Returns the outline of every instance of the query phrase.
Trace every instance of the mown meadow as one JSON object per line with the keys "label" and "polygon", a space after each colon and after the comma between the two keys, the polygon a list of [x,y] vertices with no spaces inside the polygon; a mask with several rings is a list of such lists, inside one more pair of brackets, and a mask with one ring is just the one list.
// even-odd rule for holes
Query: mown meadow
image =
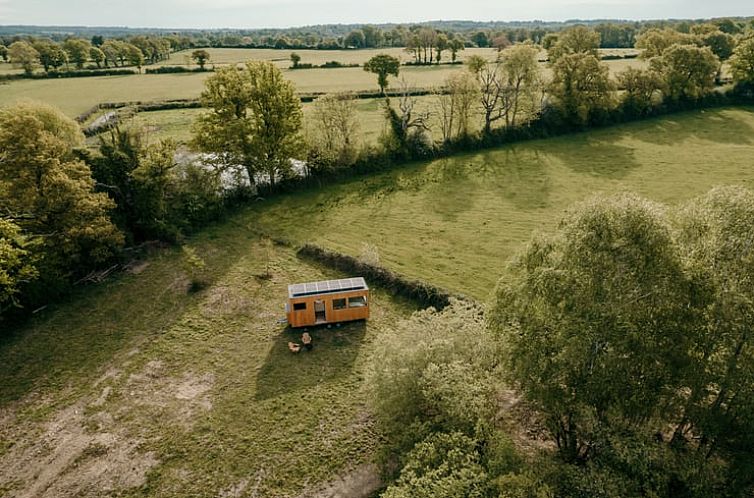
{"label": "mown meadow", "polygon": [[393,171],[259,202],[251,211],[264,231],[300,242],[314,242],[357,256],[364,242],[377,246],[383,263],[398,271],[485,300],[514,252],[537,231],[550,229],[568,207],[592,194],[631,191],[658,201],[673,203],[702,194],[715,185],[740,184],[753,187],[754,127],[754,108],[739,108],[690,112],[596,131],[516,144],[489,151],[469,153],[429,162],[419,162]]}

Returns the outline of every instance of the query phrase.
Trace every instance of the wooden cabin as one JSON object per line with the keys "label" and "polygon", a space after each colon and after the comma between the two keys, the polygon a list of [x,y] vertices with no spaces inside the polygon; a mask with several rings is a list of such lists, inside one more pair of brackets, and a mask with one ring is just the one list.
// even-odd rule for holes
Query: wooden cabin
{"label": "wooden cabin", "polygon": [[369,315],[369,289],[362,277],[294,284],[288,286],[288,301],[286,305],[286,313],[288,322],[291,327],[300,327],[367,319]]}

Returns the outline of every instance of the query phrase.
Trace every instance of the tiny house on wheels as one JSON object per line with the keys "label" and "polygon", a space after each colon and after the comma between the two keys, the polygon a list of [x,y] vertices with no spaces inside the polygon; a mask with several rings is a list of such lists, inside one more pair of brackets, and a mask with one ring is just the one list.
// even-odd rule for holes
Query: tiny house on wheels
{"label": "tiny house on wheels", "polygon": [[287,320],[291,327],[299,327],[366,319],[369,317],[369,289],[362,277],[294,284],[288,286],[288,301],[286,305]]}

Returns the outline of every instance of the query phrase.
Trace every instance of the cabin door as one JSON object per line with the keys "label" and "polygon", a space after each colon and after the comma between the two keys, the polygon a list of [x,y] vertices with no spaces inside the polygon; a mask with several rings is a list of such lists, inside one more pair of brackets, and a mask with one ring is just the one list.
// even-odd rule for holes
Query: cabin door
{"label": "cabin door", "polygon": [[315,318],[316,323],[321,323],[326,322],[326,318],[325,305],[324,301],[320,300],[317,300],[314,302]]}

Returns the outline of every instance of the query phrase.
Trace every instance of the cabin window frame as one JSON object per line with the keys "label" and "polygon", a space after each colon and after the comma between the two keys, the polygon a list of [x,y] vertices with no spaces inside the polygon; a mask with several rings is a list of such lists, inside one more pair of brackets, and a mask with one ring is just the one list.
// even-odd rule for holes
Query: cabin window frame
{"label": "cabin window frame", "polygon": [[[368,306],[367,295],[360,295],[358,296],[353,296],[348,298],[348,309],[359,308],[365,308]],[[360,304],[352,304],[355,302]]]}
{"label": "cabin window frame", "polygon": [[293,303],[293,310],[294,312],[301,311],[306,311],[307,309],[307,303],[305,302],[299,302],[297,303]]}
{"label": "cabin window frame", "polygon": [[333,310],[337,311],[344,310],[348,308],[348,299],[344,297],[345,298],[334,298],[332,301],[332,306]]}

